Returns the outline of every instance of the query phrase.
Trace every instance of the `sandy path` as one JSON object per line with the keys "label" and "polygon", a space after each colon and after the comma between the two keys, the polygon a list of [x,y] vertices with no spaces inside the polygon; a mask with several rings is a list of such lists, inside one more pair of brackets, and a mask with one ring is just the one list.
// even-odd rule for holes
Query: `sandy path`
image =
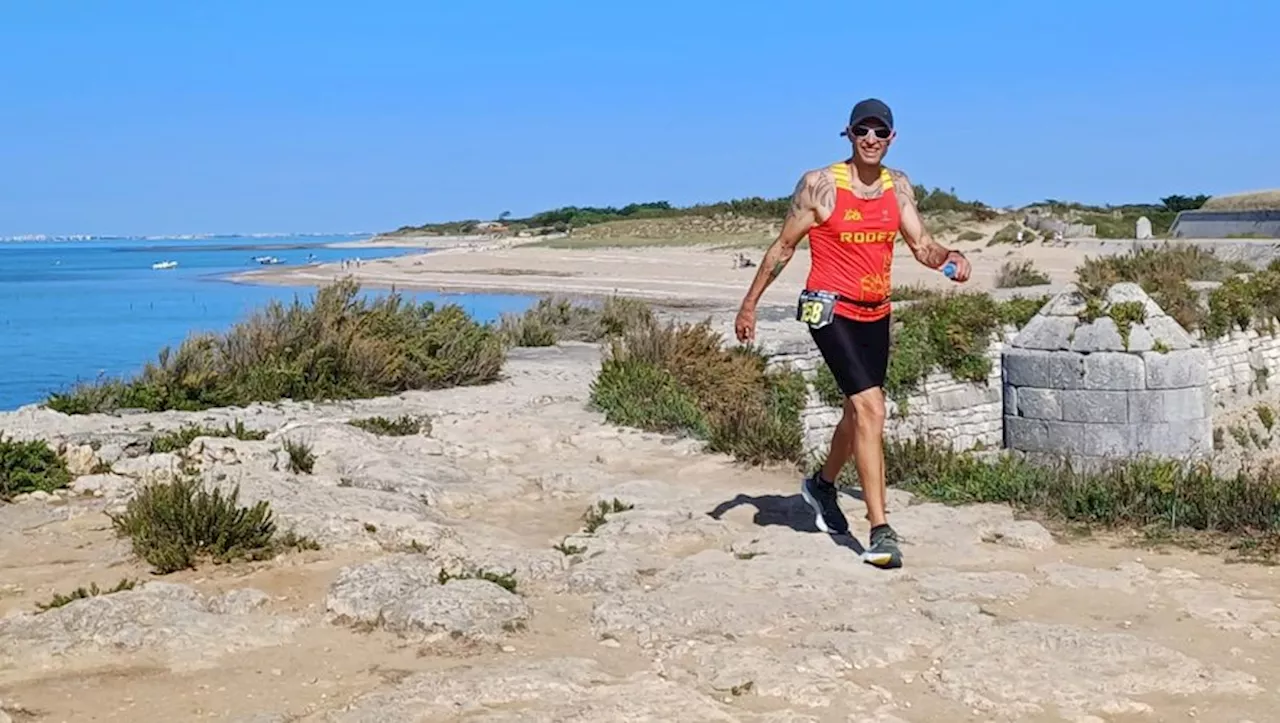
{"label": "sandy path", "polygon": [[[318,407],[283,404],[191,415],[67,419],[47,413],[0,415],[0,430],[116,440],[187,419],[231,420],[278,432],[265,442],[197,441],[207,479],[237,479],[311,534],[327,534],[325,548],[262,563],[207,567],[164,577],[212,596],[251,587],[267,593],[261,606],[209,614],[185,607],[170,615],[168,598],[134,591],[76,603],[0,631],[0,704],[15,720],[86,721],[633,721],[858,722],[1005,721],[1269,720],[1279,703],[1280,583],[1273,568],[1223,564],[1208,554],[1130,550],[1106,538],[1058,540],[999,506],[943,507],[893,493],[890,514],[905,539],[906,568],[885,572],[862,565],[848,545],[815,531],[789,470],[741,468],[723,457],[699,453],[695,443],[607,427],[584,405],[599,357],[591,346],[517,352],[507,380],[493,385]],[[518,569],[519,597],[531,612],[526,629],[429,643],[410,632],[328,621],[324,612],[345,569],[371,560],[404,559],[434,575],[445,554],[463,554],[495,569]],[[22,614],[56,590],[147,573],[109,531],[102,511],[120,503],[134,482],[114,477],[107,496],[0,505],[0,616]],[[432,414],[430,437],[377,438],[342,424],[349,416]],[[270,451],[282,433],[310,439],[319,456],[313,476],[273,471]],[[377,591],[399,579],[386,569],[347,599],[391,607],[432,585]],[[634,505],[585,535],[579,515],[593,501],[616,499]],[[466,598],[455,611],[478,627],[496,612]],[[161,469],[164,455],[117,462],[120,470]],[[843,502],[860,537],[867,533],[857,500]],[[407,537],[428,541],[419,553],[398,553]],[[570,556],[550,549],[560,541],[580,548]]]}

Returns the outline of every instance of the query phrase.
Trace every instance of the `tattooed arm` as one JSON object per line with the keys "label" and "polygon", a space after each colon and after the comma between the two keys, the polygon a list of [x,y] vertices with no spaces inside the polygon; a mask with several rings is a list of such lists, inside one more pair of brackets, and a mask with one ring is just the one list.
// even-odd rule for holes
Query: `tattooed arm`
{"label": "tattooed arm", "polygon": [[818,223],[834,208],[835,192],[834,181],[826,170],[814,170],[806,173],[797,184],[792,195],[790,207],[779,235],[765,253],[763,259],[742,303],[743,307],[753,309],[766,289],[782,272],[793,256],[798,245],[812,227]]}
{"label": "tattooed arm", "polygon": [[741,304],[735,323],[736,336],[740,342],[754,342],[755,330],[755,309],[760,298],[769,285],[780,275],[793,256],[796,248],[812,227],[827,217],[834,208],[835,198],[834,180],[829,172],[822,170],[814,170],[806,173],[797,184],[792,194],[791,203],[779,236],[769,247]]}
{"label": "tattooed arm", "polygon": [[949,260],[955,260],[957,267],[956,281],[965,281],[969,274],[969,265],[963,254],[946,248],[937,242],[927,230],[916,205],[914,189],[909,178],[902,171],[890,170],[894,182],[893,186],[901,214],[901,232],[908,246],[919,262],[928,267],[936,269],[941,267]]}

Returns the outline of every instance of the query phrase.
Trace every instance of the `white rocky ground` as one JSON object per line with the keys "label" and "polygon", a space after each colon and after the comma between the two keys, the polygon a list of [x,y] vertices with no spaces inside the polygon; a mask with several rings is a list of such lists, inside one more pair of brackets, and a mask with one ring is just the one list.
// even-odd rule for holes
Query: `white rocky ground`
{"label": "white rocky ground", "polygon": [[[286,404],[202,413],[70,418],[32,409],[0,416],[4,433],[66,442],[80,472],[110,462],[114,473],[82,476],[71,494],[0,505],[0,723],[8,721],[538,721],[1067,721],[1275,720],[1280,582],[1268,567],[1222,564],[1219,558],[1187,552],[1153,553],[1092,540],[1055,541],[1045,529],[998,506],[951,508],[892,495],[892,520],[905,537],[906,568],[885,572],[859,563],[854,551],[815,531],[788,470],[744,469],[689,442],[608,427],[584,405],[599,357],[593,346],[517,351],[504,382],[488,386],[333,405]],[[104,511],[122,506],[141,479],[166,476],[179,461],[176,455],[142,456],[147,436],[189,420],[220,424],[237,419],[273,433],[261,443],[201,438],[187,451],[211,484],[240,484],[244,500],[269,499],[281,520],[324,546],[261,563],[211,566],[157,578],[114,537]],[[430,414],[431,435],[380,438],[345,424],[352,416]],[[35,614],[36,604],[85,584],[113,585],[124,576],[148,581],[138,588]],[[313,475],[288,473],[277,449],[285,438],[311,442],[318,457]],[[470,566],[515,572],[516,594],[484,580],[438,581],[439,570]],[[635,506],[585,535],[580,517],[590,503],[616,499]],[[860,522],[860,503],[849,497],[845,508]]]}

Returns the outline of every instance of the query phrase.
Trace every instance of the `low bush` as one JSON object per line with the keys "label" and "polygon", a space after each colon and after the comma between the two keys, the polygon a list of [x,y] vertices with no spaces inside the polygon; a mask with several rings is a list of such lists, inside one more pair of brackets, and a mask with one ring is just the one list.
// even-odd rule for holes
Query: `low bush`
{"label": "low bush", "polygon": [[7,501],[19,494],[39,491],[50,492],[68,485],[72,479],[64,460],[44,441],[36,440],[22,442],[6,438],[0,432],[0,501]]}
{"label": "low bush", "polygon": [[1157,247],[1137,248],[1125,254],[1088,258],[1077,270],[1078,287],[1086,297],[1100,298],[1114,283],[1125,282],[1137,283],[1163,309],[1187,330],[1202,329],[1206,335],[1213,337],[1225,332],[1239,309],[1231,305],[1240,299],[1227,297],[1241,289],[1236,285],[1221,294],[1216,304],[1224,308],[1215,315],[1213,309],[1215,302],[1211,296],[1209,309],[1202,304],[1198,293],[1189,286],[1188,281],[1226,282],[1238,273],[1252,270],[1246,263],[1222,261],[1211,252],[1189,244],[1164,243]]}
{"label": "low bush", "polygon": [[521,315],[508,314],[503,316],[499,329],[504,339],[511,346],[524,347],[550,346],[562,341],[598,342],[618,335],[638,324],[646,323],[652,316],[651,310],[643,302],[622,297],[611,297],[598,305],[576,304],[570,299],[552,296],[540,299],[538,303]]}
{"label": "low bush", "polygon": [[312,400],[360,398],[393,394],[412,389],[430,389],[487,383],[498,379],[505,357],[504,342],[494,326],[478,324],[458,305],[413,304],[394,293],[370,302],[359,297],[359,287],[348,280],[318,290],[310,307],[295,300],[290,306],[274,302],[223,334],[204,334],[191,337],[172,352],[168,347],[134,379],[105,379],[50,396],[48,407],[69,414],[107,412],[122,408],[194,410],[285,399]]}
{"label": "low bush", "polygon": [[1047,297],[1017,298],[1002,302],[982,292],[950,292],[927,296],[894,313],[893,343],[885,386],[886,393],[900,401],[919,389],[919,385],[928,374],[936,370],[945,371],[958,380],[979,382],[986,379],[991,370],[991,360],[986,356],[993,337],[1006,325],[1023,326],[1047,302]]}
{"label": "low bush", "polygon": [[154,567],[157,573],[165,574],[192,567],[205,558],[221,563],[237,560],[261,560],[270,558],[287,548],[314,549],[316,543],[290,533],[279,535],[268,503],[263,500],[248,508],[238,505],[238,487],[229,493],[204,488],[198,479],[185,477],[169,483],[152,483],[140,489],[122,513],[109,513],[116,535],[131,539],[133,552]]}
{"label": "low bush", "polygon": [[988,246],[1007,243],[1012,244],[1019,244],[1018,233],[1023,231],[1023,239],[1021,243],[1029,243],[1033,238],[1032,233],[1029,229],[1025,229],[1019,224],[1014,222],[1006,225],[997,231],[988,242]]}
{"label": "low bush", "polygon": [[1045,285],[1051,283],[1048,275],[1036,268],[1031,260],[1023,260],[1018,262],[1012,261],[1005,262],[1002,266],[995,282],[996,288],[1014,288]]}
{"label": "low bush", "polygon": [[1146,459],[1118,462],[1102,470],[1086,472],[1072,469],[1067,465],[1038,465],[1011,455],[998,455],[995,460],[984,460],[967,453],[959,453],[920,439],[886,442],[886,477],[890,483],[934,500],[952,504],[981,503],[1005,503],[1061,521],[1120,528],[1138,528],[1162,534],[1193,531],[1232,535],[1240,549],[1254,549],[1258,539],[1274,537],[1280,526],[1280,475],[1268,468],[1253,476],[1243,473],[1227,478],[1215,476],[1207,464],[1189,464],[1168,460]]}
{"label": "low bush", "polygon": [[179,451],[185,449],[198,437],[222,437],[250,441],[259,441],[265,439],[267,432],[262,430],[254,430],[246,428],[241,420],[237,420],[233,426],[229,423],[221,428],[204,426],[196,424],[186,424],[175,430],[164,432],[153,437],[149,445],[149,453],[153,454]]}
{"label": "low bush", "polygon": [[710,323],[661,325],[650,317],[614,338],[591,390],[591,405],[604,413],[610,423],[667,433],[678,433],[706,439],[710,450],[727,453],[745,462],[758,463],[781,460],[799,462],[803,438],[798,415],[805,402],[806,388],[803,378],[793,371],[766,370],[766,358],[752,348],[724,348],[721,336],[710,328]]}

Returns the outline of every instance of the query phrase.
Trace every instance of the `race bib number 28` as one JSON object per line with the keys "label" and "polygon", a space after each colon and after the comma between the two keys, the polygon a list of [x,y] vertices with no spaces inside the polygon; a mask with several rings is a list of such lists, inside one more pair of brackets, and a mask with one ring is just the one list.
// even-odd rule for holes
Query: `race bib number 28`
{"label": "race bib number 28", "polygon": [[822,328],[832,321],[837,296],[828,292],[804,290],[800,295],[797,310],[797,320],[807,324],[812,328]]}

